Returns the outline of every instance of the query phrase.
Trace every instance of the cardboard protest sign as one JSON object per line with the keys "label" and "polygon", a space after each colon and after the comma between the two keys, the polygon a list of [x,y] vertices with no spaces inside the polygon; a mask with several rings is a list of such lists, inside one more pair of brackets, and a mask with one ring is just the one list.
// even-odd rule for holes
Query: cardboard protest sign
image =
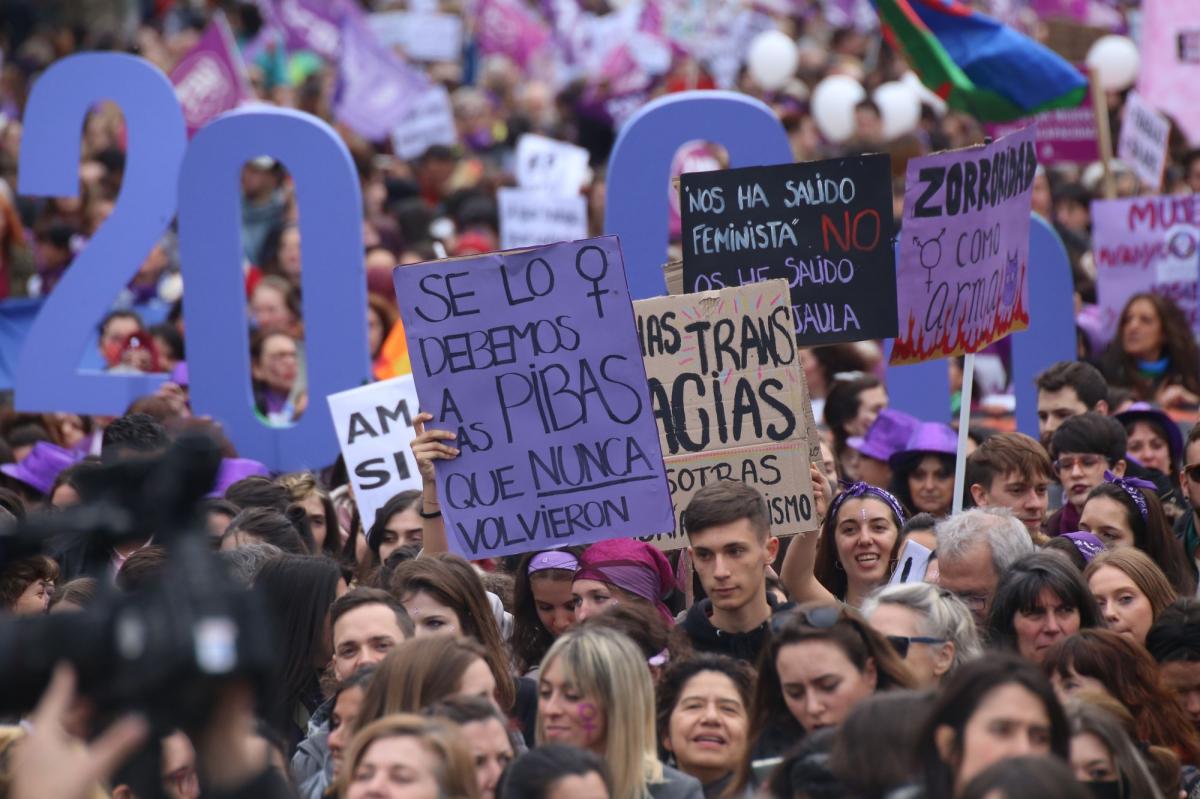
{"label": "cardboard protest sign", "polygon": [[787,281],[779,279],[716,291],[640,300],[633,304],[675,512],[676,526],[672,532],[645,538],[667,550],[688,545],[683,512],[696,492],[715,480],[736,480],[756,488],[766,497],[773,533],[785,536],[817,529],[808,468],[813,444],[819,459],[819,442],[808,438],[811,407],[795,340]]}
{"label": "cardboard protest sign", "polygon": [[461,454],[451,461],[437,461],[437,488],[451,548],[470,559],[627,536],[658,534],[673,529],[672,508],[618,240],[611,236],[524,250],[502,252],[396,268],[394,281],[421,405],[436,417],[433,426],[454,431]]}
{"label": "cardboard protest sign", "polygon": [[390,11],[371,14],[368,19],[369,25],[382,43],[390,47],[400,47],[408,58],[418,61],[458,61],[462,56],[463,22],[459,16],[451,14],[404,11]]}
{"label": "cardboard protest sign", "polygon": [[1117,157],[1130,165],[1142,183],[1154,189],[1159,189],[1168,159],[1168,143],[1170,132],[1170,122],[1141,99],[1136,92],[1131,92],[1126,99],[1117,152]]}
{"label": "cardboard protest sign", "polygon": [[986,124],[990,136],[997,139],[1017,132],[1031,125],[1035,125],[1037,133],[1036,150],[1038,162],[1047,166],[1066,163],[1075,164],[1089,164],[1099,159],[1099,140],[1094,111],[1089,97],[1079,108],[1049,110],[1028,118],[1008,123]]}
{"label": "cardboard protest sign", "polygon": [[430,86],[412,101],[408,116],[392,130],[392,143],[397,156],[406,159],[414,159],[425,153],[433,145],[453,145],[458,140],[449,95],[442,86]]}
{"label": "cardboard protest sign", "polygon": [[1200,276],[1200,253],[1197,245],[1200,238],[1200,202],[1194,194],[1093,201],[1091,209],[1093,225],[1093,251],[1096,270],[1098,299],[1106,329],[1115,330],[1124,305],[1134,293],[1153,291],[1170,297],[1180,306],[1194,331],[1200,330],[1200,316],[1198,312],[1197,281]]}
{"label": "cardboard protest sign", "polygon": [[1141,59],[1136,90],[1144,101],[1174,119],[1192,146],[1200,144],[1200,103],[1197,98],[1200,87],[1200,20],[1194,0],[1144,0],[1142,6],[1140,52]]}
{"label": "cardboard protest sign", "polygon": [[892,206],[890,159],[887,155],[866,155],[827,161],[682,174],[682,236],[685,291],[697,292],[783,278],[789,281],[797,337],[802,346],[892,337],[897,331],[894,251],[891,244]]}
{"label": "cardboard protest sign", "polygon": [[523,134],[517,142],[515,172],[519,187],[530,189],[539,189],[560,194],[577,195],[588,179],[589,164],[588,151],[581,147],[535,134]]}
{"label": "cardboard protest sign", "polygon": [[586,200],[582,195],[564,196],[552,194],[544,191],[509,188],[499,188],[498,195],[501,247],[507,249],[581,239],[587,237],[588,227]]}
{"label": "cardboard protest sign", "polygon": [[904,217],[900,243],[898,276],[901,331],[893,346],[890,363],[905,364],[975,352],[1012,332],[1029,327],[1027,275],[1032,188],[1037,165],[1032,128],[989,144],[910,160],[907,165]]}
{"label": "cardboard protest sign", "polygon": [[422,480],[408,446],[415,436],[411,421],[418,411],[417,395],[412,377],[407,375],[329,395],[327,400],[364,528],[369,528],[375,519],[376,513],[390,498],[401,491],[421,488]]}

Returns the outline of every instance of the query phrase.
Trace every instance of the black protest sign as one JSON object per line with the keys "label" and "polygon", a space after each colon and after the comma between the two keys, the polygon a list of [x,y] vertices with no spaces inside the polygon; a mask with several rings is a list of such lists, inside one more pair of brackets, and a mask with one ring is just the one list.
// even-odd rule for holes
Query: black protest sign
{"label": "black protest sign", "polygon": [[706,291],[782,278],[789,282],[798,341],[802,346],[894,337],[898,331],[890,156],[866,155],[835,160],[684,174],[681,178],[681,201],[684,287],[687,292]]}

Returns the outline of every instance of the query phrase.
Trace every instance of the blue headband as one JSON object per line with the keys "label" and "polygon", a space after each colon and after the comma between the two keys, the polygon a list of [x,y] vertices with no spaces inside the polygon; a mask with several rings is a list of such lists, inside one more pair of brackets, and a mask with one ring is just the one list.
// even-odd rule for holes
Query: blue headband
{"label": "blue headband", "polygon": [[830,518],[835,520],[841,506],[847,498],[861,498],[868,495],[879,499],[889,506],[897,518],[898,526],[903,526],[906,521],[906,515],[900,502],[893,494],[876,486],[860,481],[852,484],[845,481],[838,481],[843,490],[834,498],[829,511]]}

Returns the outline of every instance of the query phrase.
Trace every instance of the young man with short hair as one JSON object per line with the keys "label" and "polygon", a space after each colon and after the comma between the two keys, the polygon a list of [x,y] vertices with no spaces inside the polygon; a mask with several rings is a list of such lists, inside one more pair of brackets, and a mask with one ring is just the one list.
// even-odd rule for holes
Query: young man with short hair
{"label": "young man with short hair", "polygon": [[769,637],[768,623],[773,609],[766,590],[767,571],[777,554],[780,541],[771,535],[768,508],[762,495],[752,487],[736,481],[718,481],[702,488],[690,501],[683,515],[693,566],[708,597],[694,604],[680,625],[697,651],[721,653],[754,663]]}
{"label": "young man with short hair", "polygon": [[414,625],[404,608],[390,593],[377,589],[361,587],[350,591],[335,600],[331,607],[330,614],[333,645],[333,662],[334,674],[339,681],[344,680],[363,666],[380,662],[396,645],[414,636]]}
{"label": "young man with short hair", "polygon": [[1091,411],[1104,415],[1108,413],[1108,385],[1100,371],[1090,364],[1079,361],[1059,361],[1036,376],[1039,435],[1043,444],[1048,446],[1053,432],[1068,418]]}
{"label": "young man with short hair", "polygon": [[1011,432],[990,436],[967,459],[965,479],[969,503],[979,507],[1001,507],[1010,509],[1025,526],[1033,540],[1037,540],[1046,516],[1048,505],[1048,488],[1054,477],[1050,460],[1045,451],[1037,441],[1021,433]]}
{"label": "young man with short hair", "polygon": [[1200,555],[1200,424],[1192,427],[1184,445],[1184,455],[1179,476],[1180,485],[1190,504],[1190,510],[1179,518],[1174,525],[1174,533],[1183,541],[1185,550],[1189,558],[1199,566],[1198,555]]}
{"label": "young man with short hair", "polygon": [[1113,418],[1093,412],[1088,412],[1067,419],[1053,434],[1050,447],[1053,468],[1062,487],[1065,505],[1047,519],[1042,530],[1048,537],[1078,531],[1083,507],[1091,490],[1104,481],[1104,472],[1109,471],[1118,476],[1125,475],[1126,434],[1122,424]]}

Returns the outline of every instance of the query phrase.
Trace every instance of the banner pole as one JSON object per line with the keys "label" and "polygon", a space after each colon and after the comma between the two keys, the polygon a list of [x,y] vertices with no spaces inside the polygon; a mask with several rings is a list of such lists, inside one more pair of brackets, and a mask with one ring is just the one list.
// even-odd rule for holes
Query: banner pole
{"label": "banner pole", "polygon": [[964,357],[960,405],[953,502],[953,513],[962,512],[964,501],[964,492],[966,455],[970,421],[973,390],[973,380],[975,368],[975,353],[967,353]]}
{"label": "banner pole", "polygon": [[1114,176],[1110,167],[1110,162],[1114,159],[1114,154],[1107,99],[1104,89],[1100,86],[1097,70],[1089,69],[1089,84],[1097,130],[1100,153],[1103,170],[1102,186],[1105,199],[1117,199],[1117,190]]}

